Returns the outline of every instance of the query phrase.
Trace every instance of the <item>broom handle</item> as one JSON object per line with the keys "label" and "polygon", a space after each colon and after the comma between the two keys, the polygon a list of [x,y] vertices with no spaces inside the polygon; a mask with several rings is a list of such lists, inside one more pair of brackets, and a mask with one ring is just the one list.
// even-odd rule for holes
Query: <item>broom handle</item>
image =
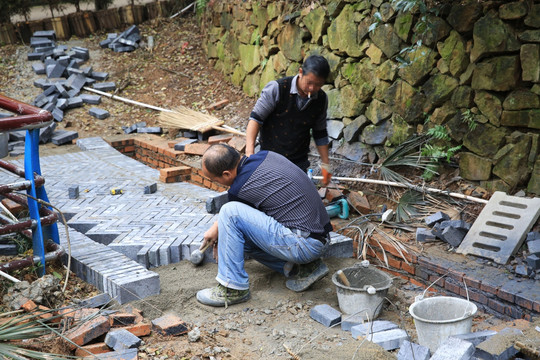
{"label": "broom handle", "polygon": [[[121,101],[127,103],[144,107],[159,111],[166,112],[175,112],[172,110],[163,108],[132,100],[122,97],[104,92],[91,88],[87,87],[83,87],[83,89],[92,92],[96,93],[100,95],[108,97],[112,99]],[[226,132],[232,133],[237,135],[246,136],[246,134],[237,130],[231,128],[212,125],[211,127],[214,129]]]}
{"label": "broom handle", "polygon": [[212,128],[216,130],[227,132],[245,137],[246,135],[246,133],[236,130],[231,128],[214,125],[211,125]]}
{"label": "broom handle", "polygon": [[132,100],[115,95],[107,93],[91,88],[87,87],[83,87],[83,89],[92,92],[96,93],[100,95],[108,97],[112,99],[121,101],[127,103],[144,107],[159,111],[166,112],[173,112],[172,110],[159,107]]}

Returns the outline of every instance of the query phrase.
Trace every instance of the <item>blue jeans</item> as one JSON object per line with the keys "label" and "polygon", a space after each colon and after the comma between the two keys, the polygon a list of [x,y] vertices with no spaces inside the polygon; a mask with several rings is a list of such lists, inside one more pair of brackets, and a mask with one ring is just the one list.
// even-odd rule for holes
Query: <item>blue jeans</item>
{"label": "blue jeans", "polygon": [[244,290],[249,288],[248,275],[244,268],[244,254],[248,255],[264,265],[282,274],[284,273],[283,268],[286,262],[304,264],[320,258],[326,247],[318,240],[309,237],[305,238],[294,233],[271,217],[258,210],[239,202],[227,202],[220,210],[218,221],[218,273],[216,280],[225,287],[238,290]]}

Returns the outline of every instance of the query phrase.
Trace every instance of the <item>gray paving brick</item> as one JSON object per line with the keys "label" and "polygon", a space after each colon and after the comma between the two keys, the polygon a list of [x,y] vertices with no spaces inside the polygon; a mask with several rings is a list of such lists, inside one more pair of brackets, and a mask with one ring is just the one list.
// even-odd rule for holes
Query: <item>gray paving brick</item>
{"label": "gray paving brick", "polygon": [[141,344],[141,339],[124,329],[109,331],[106,336],[104,341],[108,346],[112,348],[116,351],[134,348],[138,348]]}
{"label": "gray paving brick", "polygon": [[317,305],[313,307],[310,311],[310,316],[311,318],[327,327],[330,327],[337,324],[341,321],[341,312],[333,308],[327,304],[320,304],[322,305]]}
{"label": "gray paving brick", "polygon": [[102,91],[114,91],[116,88],[116,86],[114,82],[104,82],[102,83],[95,83],[93,86],[94,89]]}
{"label": "gray paving brick", "polygon": [[89,114],[99,119],[105,119],[110,116],[110,113],[107,111],[106,110],[94,107],[90,109],[89,110]]}
{"label": "gray paving brick", "polygon": [[435,352],[431,358],[433,360],[469,360],[473,355],[475,351],[474,345],[467,341],[454,337],[450,337],[445,340],[439,347]]}
{"label": "gray paving brick", "polygon": [[400,347],[400,349],[397,355],[397,360],[426,360],[430,359],[430,352],[429,348],[413,343],[409,342],[408,340],[404,340]]}
{"label": "gray paving brick", "polygon": [[384,320],[375,320],[377,321],[363,323],[363,324],[356,325],[351,327],[351,334],[353,338],[357,338],[359,336],[364,336],[375,333],[389,330],[398,328],[398,325],[390,321]]}

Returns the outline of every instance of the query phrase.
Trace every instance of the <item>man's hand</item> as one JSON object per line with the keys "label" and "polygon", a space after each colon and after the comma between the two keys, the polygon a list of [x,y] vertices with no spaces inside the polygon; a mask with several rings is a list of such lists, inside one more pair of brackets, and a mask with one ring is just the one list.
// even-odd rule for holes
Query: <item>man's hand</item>
{"label": "man's hand", "polygon": [[217,221],[204,233],[204,237],[203,242],[201,246],[201,249],[205,247],[208,244],[213,247],[213,255],[214,259],[218,260],[218,254],[217,250],[218,242],[218,223]]}
{"label": "man's hand", "polygon": [[330,171],[330,165],[326,163],[321,163],[321,170],[323,179],[322,180],[323,184],[326,186],[330,183],[332,175]]}

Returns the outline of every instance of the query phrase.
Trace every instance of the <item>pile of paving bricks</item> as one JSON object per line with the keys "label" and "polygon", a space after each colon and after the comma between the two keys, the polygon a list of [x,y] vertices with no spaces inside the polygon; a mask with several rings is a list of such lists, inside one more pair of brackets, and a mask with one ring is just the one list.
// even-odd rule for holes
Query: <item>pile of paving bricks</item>
{"label": "pile of paving bricks", "polygon": [[[405,330],[400,329],[398,325],[390,321],[385,320],[365,321],[363,315],[344,315],[339,311],[326,304],[313,306],[310,312],[310,317],[328,328],[341,324],[341,329],[351,333],[352,337],[361,341],[367,340],[377,344],[388,351],[398,350],[397,360],[444,360],[495,359],[512,359],[519,351],[514,342],[525,338],[522,330],[512,327],[506,327],[499,331],[491,330],[486,330],[451,336],[444,340],[432,355],[428,347],[413,343]],[[532,328],[531,323],[522,320],[521,327]],[[512,321],[508,326],[515,326]]]}
{"label": "pile of paving bricks", "polygon": [[426,228],[417,228],[416,237],[416,241],[423,243],[432,241],[441,240],[453,247],[456,248],[460,245],[472,225],[462,220],[451,220],[447,214],[439,211],[425,218],[426,225],[432,229]]}
{"label": "pile of paving bricks", "polygon": [[140,31],[136,25],[133,25],[120,34],[115,33],[111,33],[107,34],[107,38],[105,40],[101,41],[99,45],[103,48],[107,48],[111,49],[116,52],[129,52],[133,51],[139,47],[139,41],[141,40]]}
{"label": "pile of paving bricks", "polygon": [[[82,67],[90,58],[89,49],[75,46],[69,49],[66,45],[57,45],[55,30],[35,31],[30,41],[30,47],[34,50],[28,54],[28,60],[33,61],[32,68],[36,75],[46,75],[34,81],[34,85],[44,90],[33,100],[32,105],[48,111],[53,115],[54,123],[40,130],[40,143],[51,141],[57,145],[68,143],[79,136],[76,131],[56,130],[56,123],[63,121],[65,111],[88,104],[95,105],[100,104],[102,98],[98,95],[81,94],[82,89],[87,86],[92,86],[95,90],[106,91],[116,90],[115,82],[104,82],[108,77],[108,73],[95,71],[90,66]],[[17,142],[12,148],[20,148],[25,135],[24,131],[10,132],[10,140]],[[110,115],[107,111],[93,106],[88,112],[93,116],[99,119],[105,119]]]}
{"label": "pile of paving bricks", "polygon": [[141,337],[149,336],[153,332],[160,335],[169,336],[174,336],[187,334],[189,330],[188,325],[178,317],[171,314],[165,315],[148,322],[143,317],[141,311],[128,305],[120,310],[114,310],[104,309],[112,301],[108,294],[103,293],[89,299],[83,300],[79,304],[65,307],[59,310],[53,311],[41,305],[37,305],[30,299],[20,306],[25,311],[36,315],[51,323],[60,323],[67,344],[77,357],[90,357],[100,359],[138,359],[138,349],[142,342]]}

